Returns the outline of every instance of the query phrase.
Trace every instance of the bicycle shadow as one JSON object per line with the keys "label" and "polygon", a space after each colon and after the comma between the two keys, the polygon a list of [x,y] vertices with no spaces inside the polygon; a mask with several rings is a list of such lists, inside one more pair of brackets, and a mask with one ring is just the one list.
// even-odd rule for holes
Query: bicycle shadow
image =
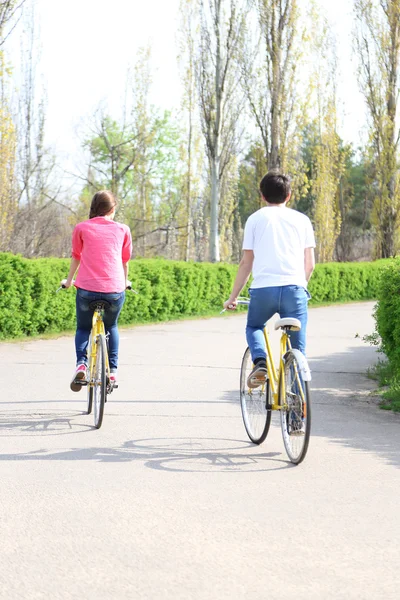
{"label": "bicycle shadow", "polygon": [[0,461],[14,460],[32,461],[93,461],[105,463],[142,462],[145,467],[155,470],[178,473],[190,472],[201,473],[233,473],[266,472],[291,468],[296,466],[282,458],[281,452],[261,452],[252,444],[246,441],[214,438],[154,438],[126,441],[121,447],[113,448],[107,447],[73,448],[66,450],[49,451],[44,449],[23,453],[0,454]]}
{"label": "bicycle shadow", "polygon": [[64,435],[88,432],[94,427],[90,424],[80,423],[76,422],[75,417],[84,415],[84,412],[71,412],[68,414],[64,411],[57,412],[53,411],[27,414],[26,412],[9,411],[0,414],[0,437],[15,437],[38,435],[45,436]]}

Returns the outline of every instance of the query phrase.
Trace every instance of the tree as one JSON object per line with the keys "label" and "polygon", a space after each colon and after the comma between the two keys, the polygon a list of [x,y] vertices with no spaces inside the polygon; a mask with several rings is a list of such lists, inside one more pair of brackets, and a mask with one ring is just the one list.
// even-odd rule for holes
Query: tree
{"label": "tree", "polygon": [[4,55],[2,47],[15,26],[15,19],[25,0],[18,2],[14,0],[1,0],[0,5],[0,95],[1,99],[0,110],[0,251],[9,251],[9,244],[12,234],[17,206],[15,171],[17,140],[15,124],[12,114],[10,95],[10,79],[11,70]]}
{"label": "tree", "polygon": [[261,180],[265,173],[265,158],[263,145],[255,143],[251,145],[247,153],[240,163],[239,168],[238,192],[239,198],[238,204],[241,226],[244,227],[248,217],[262,206],[259,186]]}
{"label": "tree", "polygon": [[21,17],[21,10],[26,0],[0,0],[0,47],[4,44],[7,39],[14,29],[16,25]]}
{"label": "tree", "polygon": [[14,252],[20,252],[27,256],[39,256],[52,253],[51,239],[56,238],[64,228],[62,223],[69,209],[59,202],[60,186],[56,184],[54,175],[55,165],[55,158],[45,144],[45,132],[46,110],[45,91],[38,88],[36,75],[38,60],[38,39],[34,7],[32,6],[24,13],[23,28],[23,39],[21,43],[21,82],[18,94],[18,108],[16,120],[16,129],[18,143],[16,173],[18,184],[18,210],[14,223],[13,242],[11,248]]}
{"label": "tree", "polygon": [[238,84],[240,77],[238,62],[245,26],[245,19],[248,9],[248,2],[244,0],[199,0],[199,33],[196,51],[196,74],[202,127],[210,170],[210,188],[211,194],[210,215],[209,252],[211,262],[218,262],[220,258],[219,236],[220,192],[222,178],[233,157],[237,154],[238,136],[238,123],[242,107],[241,99],[238,95]]}
{"label": "tree", "polygon": [[304,130],[303,162],[307,167],[307,182],[304,187],[303,196],[297,199],[296,207],[303,205],[303,210],[308,213],[313,222],[316,235],[316,255],[319,262],[332,261],[338,236],[340,232],[341,218],[339,201],[340,197],[340,184],[344,170],[345,158],[342,142],[337,131],[336,53],[334,40],[325,18],[320,16],[313,8],[311,13],[310,32],[311,42],[310,46],[313,69],[310,74],[310,104],[313,108],[308,126]]}
{"label": "tree", "polygon": [[351,145],[343,146],[340,151],[344,154],[344,171],[340,181],[339,196],[339,207],[341,219],[341,231],[336,243],[335,259],[339,261],[344,261],[366,259],[372,260],[371,243],[372,239],[371,230],[371,222],[372,200],[371,190],[373,187],[369,185],[369,159],[367,154],[360,149],[356,152]]}
{"label": "tree", "polygon": [[376,192],[374,204],[374,218],[376,229],[377,256],[383,258],[395,256],[397,250],[396,239],[400,217],[400,198],[398,160],[399,139],[398,114],[400,51],[400,0],[355,0],[356,29],[355,38],[359,61],[359,77],[360,87],[365,99],[368,110],[371,136],[370,141],[373,150],[376,179]]}
{"label": "tree", "polygon": [[17,207],[15,172],[16,144],[16,136],[15,125],[12,118],[9,95],[9,83],[8,81],[9,73],[6,67],[3,53],[0,49],[0,92],[1,96],[0,115],[0,251],[8,251],[11,237],[14,225],[15,214]]}
{"label": "tree", "polygon": [[256,0],[255,4],[257,16],[258,26],[255,30],[248,29],[246,49],[242,62],[243,75],[242,80],[251,112],[257,125],[264,148],[267,169],[286,169],[286,155],[290,136],[295,117],[297,96],[296,91],[296,74],[300,57],[299,33],[300,29],[299,14],[297,0]]}
{"label": "tree", "polygon": [[191,239],[193,235],[193,212],[196,199],[199,195],[199,172],[202,167],[202,161],[199,155],[199,147],[200,143],[196,111],[198,101],[196,85],[195,67],[196,12],[197,0],[181,0],[180,7],[180,13],[181,17],[179,35],[179,53],[178,60],[181,70],[181,78],[183,86],[182,111],[184,115],[187,143],[182,146],[182,157],[185,164],[185,171],[182,183],[182,190],[185,200],[185,210],[186,216],[182,218],[186,221],[186,246],[184,258],[187,262],[191,257]]}

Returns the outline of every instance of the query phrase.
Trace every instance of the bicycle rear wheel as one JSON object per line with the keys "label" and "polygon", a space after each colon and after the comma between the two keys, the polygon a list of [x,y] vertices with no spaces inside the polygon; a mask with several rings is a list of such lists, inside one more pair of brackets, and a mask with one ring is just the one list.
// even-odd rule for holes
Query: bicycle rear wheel
{"label": "bicycle rear wheel", "polygon": [[107,391],[106,370],[106,354],[107,350],[105,336],[101,333],[97,338],[96,342],[97,348],[96,355],[96,359],[94,371],[94,384],[93,389],[94,411],[94,423],[96,428],[99,429],[102,424]]}
{"label": "bicycle rear wheel", "polygon": [[250,389],[247,385],[247,379],[253,367],[252,361],[249,348],[247,348],[244,354],[242,361],[240,381],[240,400],[243,420],[246,431],[251,441],[256,444],[261,444],[266,438],[270,427],[271,419],[271,410],[266,407],[271,405],[271,391],[268,379],[264,385],[254,389]]}
{"label": "bicycle rear wheel", "polygon": [[285,357],[284,375],[285,385],[283,390],[282,379],[280,383],[281,424],[283,439],[286,451],[291,462],[295,464],[301,463],[304,459],[308,449],[311,427],[311,411],[309,382],[304,380],[302,371],[294,352],[289,350]]}

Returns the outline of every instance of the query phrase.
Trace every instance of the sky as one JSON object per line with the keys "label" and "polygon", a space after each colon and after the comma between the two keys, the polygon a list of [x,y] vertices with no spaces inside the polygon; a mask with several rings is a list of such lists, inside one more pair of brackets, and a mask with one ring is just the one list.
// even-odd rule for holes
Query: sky
{"label": "sky", "polygon": [[[150,44],[152,48],[152,62],[153,74],[152,101],[155,105],[168,109],[178,108],[180,101],[180,83],[176,57],[178,52],[176,42],[179,0],[34,0],[40,31],[41,58],[39,72],[47,92],[47,143],[55,147],[57,154],[65,158],[79,155],[79,134],[82,138],[83,124],[93,113],[100,103],[116,113],[121,105],[129,66],[134,64],[136,53],[139,47]],[[364,127],[365,117],[363,99],[359,91],[355,72],[356,64],[351,58],[352,0],[315,0],[325,11],[337,39],[339,63],[340,133],[345,140],[358,144]],[[14,35],[14,49],[19,47],[15,41],[21,31],[17,30]],[[299,0],[300,4],[307,5],[310,0]]]}

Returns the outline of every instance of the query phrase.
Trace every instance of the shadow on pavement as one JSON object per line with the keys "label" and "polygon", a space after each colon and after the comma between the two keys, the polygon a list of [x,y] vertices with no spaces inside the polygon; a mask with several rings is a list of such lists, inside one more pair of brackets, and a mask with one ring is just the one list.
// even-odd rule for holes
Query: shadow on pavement
{"label": "shadow on pavement", "polygon": [[[366,370],[377,358],[372,348],[354,347],[343,352],[309,359],[313,373],[312,388],[313,422],[312,435],[326,438],[337,444],[359,451],[375,454],[391,465],[400,467],[400,415],[380,411],[371,392],[376,386],[366,375]],[[0,460],[69,460],[109,462],[141,461],[148,468],[174,472],[260,472],[293,467],[280,452],[263,452],[263,446],[257,447],[248,442],[244,430],[242,441],[213,438],[174,438],[127,441],[119,447],[72,448],[64,450],[40,450],[24,453],[0,454]],[[65,435],[95,431],[91,420],[84,423],[76,417],[83,416],[82,412],[45,409],[30,414],[14,411],[0,414],[0,436],[36,436]],[[240,418],[239,394],[237,388],[209,401],[198,400],[186,401],[151,400],[150,404],[159,404],[165,407],[172,404],[185,406],[185,414],[174,415],[168,414],[150,415],[154,417],[197,417],[190,407],[197,404],[208,405],[209,415],[202,418]],[[213,405],[237,404],[237,416],[213,414]],[[111,404],[123,403],[146,406],[146,401],[129,401],[119,400]],[[20,404],[37,404],[26,401]]]}
{"label": "shadow on pavement", "polygon": [[86,432],[92,429],[91,424],[77,423],[74,418],[83,414],[82,412],[72,412],[68,415],[65,411],[61,413],[56,412],[40,413],[20,413],[13,411],[5,412],[0,413],[0,437],[15,437],[38,435],[48,436],[74,434]]}
{"label": "shadow on pavement", "polygon": [[281,452],[255,452],[255,446],[247,441],[212,438],[175,438],[145,439],[125,442],[120,448],[103,448],[99,447],[83,448],[76,448],[59,451],[36,450],[24,453],[0,454],[0,461],[10,460],[15,461],[69,461],[124,462],[140,461],[147,467],[151,469],[173,472],[236,473],[261,472],[280,470],[295,467],[291,463],[281,458]]}

